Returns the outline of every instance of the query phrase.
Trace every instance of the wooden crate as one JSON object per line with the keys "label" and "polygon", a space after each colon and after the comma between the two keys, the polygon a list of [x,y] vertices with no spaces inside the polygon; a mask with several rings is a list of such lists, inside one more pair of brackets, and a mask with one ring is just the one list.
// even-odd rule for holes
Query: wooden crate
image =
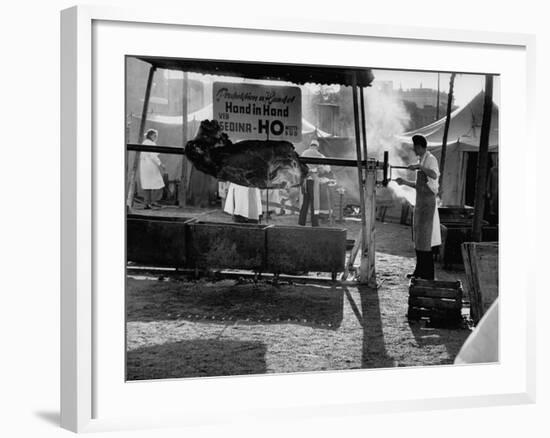
{"label": "wooden crate", "polygon": [[462,319],[462,286],[460,281],[445,281],[427,280],[412,278],[409,285],[409,290],[408,311],[407,316],[409,319],[416,320],[425,317],[429,318],[431,322],[436,322],[444,324],[458,324]]}
{"label": "wooden crate", "polygon": [[482,243],[468,242],[462,244],[462,251],[465,271],[467,279],[468,292],[470,303],[470,312],[471,318],[476,325],[483,315],[498,296],[498,243]]}

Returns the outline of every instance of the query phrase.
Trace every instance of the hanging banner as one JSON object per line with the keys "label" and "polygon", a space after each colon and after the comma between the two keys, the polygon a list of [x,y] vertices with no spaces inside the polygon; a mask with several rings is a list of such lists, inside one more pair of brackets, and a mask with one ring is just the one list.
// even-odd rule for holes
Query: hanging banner
{"label": "hanging banner", "polygon": [[301,141],[302,132],[301,99],[301,91],[299,87],[293,86],[269,86],[252,84],[213,82],[213,116],[219,123],[232,141],[247,139],[268,140],[285,140],[295,143]]}

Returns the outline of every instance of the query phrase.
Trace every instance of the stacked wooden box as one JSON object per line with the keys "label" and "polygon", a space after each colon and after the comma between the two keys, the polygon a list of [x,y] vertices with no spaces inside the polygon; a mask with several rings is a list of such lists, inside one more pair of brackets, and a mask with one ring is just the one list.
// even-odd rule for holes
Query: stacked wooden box
{"label": "stacked wooden box", "polygon": [[499,276],[498,243],[481,243],[470,242],[462,244],[462,251],[467,282],[467,286],[470,304],[470,317],[476,325],[498,296],[498,278]]}
{"label": "stacked wooden box", "polygon": [[417,320],[423,317],[429,318],[431,322],[435,322],[447,324],[458,324],[462,319],[461,311],[462,307],[462,295],[463,297],[462,285],[460,281],[446,281],[428,280],[412,278],[409,285],[409,302],[407,318]]}

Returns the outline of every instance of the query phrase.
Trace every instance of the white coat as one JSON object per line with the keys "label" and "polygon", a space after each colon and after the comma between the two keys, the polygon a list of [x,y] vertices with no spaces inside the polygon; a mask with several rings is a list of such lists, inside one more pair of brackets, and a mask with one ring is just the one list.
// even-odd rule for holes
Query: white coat
{"label": "white coat", "polygon": [[[164,187],[163,177],[159,167],[161,164],[158,153],[154,152],[140,152],[140,181],[142,189],[150,189],[148,190],[160,189]],[[142,144],[145,145],[157,145],[152,141],[146,138]]]}
{"label": "white coat", "polygon": [[[419,163],[420,164],[433,170],[436,172],[437,176],[436,179],[428,178],[427,186],[431,189],[433,193],[437,195],[439,188],[439,169],[437,159],[429,152],[427,150],[422,159]],[[432,229],[431,245],[432,247],[441,245],[441,237],[440,220],[438,210],[438,203],[436,198],[436,204],[434,212],[434,216],[433,220]]]}
{"label": "white coat", "polygon": [[258,220],[262,210],[260,191],[258,188],[247,187],[231,183],[230,184],[227,193],[224,209],[225,212],[232,215],[237,215],[254,220]]}

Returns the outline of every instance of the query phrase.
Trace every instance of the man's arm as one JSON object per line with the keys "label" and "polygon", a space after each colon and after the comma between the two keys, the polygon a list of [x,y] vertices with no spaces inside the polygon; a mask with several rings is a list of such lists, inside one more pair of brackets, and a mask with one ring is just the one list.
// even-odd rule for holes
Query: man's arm
{"label": "man's arm", "polygon": [[428,158],[421,167],[420,170],[424,172],[429,178],[434,179],[438,179],[439,177],[439,168],[437,160],[432,154]]}
{"label": "man's arm", "polygon": [[398,185],[404,185],[408,186],[412,188],[416,188],[416,186],[415,182],[409,181],[399,177],[395,179],[395,180]]}
{"label": "man's arm", "polygon": [[433,164],[431,164],[431,163],[426,166],[419,164],[413,164],[406,167],[410,170],[420,171],[430,178],[434,179],[438,179],[438,174],[435,169],[434,171]]}
{"label": "man's arm", "polygon": [[429,178],[436,179],[438,176],[437,172],[431,168],[423,166],[421,166],[420,165],[419,170],[425,173]]}

